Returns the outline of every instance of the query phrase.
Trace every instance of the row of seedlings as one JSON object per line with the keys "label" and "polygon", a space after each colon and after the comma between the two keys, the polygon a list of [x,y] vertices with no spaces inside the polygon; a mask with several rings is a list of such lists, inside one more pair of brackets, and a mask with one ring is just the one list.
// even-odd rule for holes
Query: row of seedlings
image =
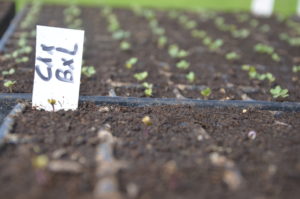
{"label": "row of seedlings", "polygon": [[32,57],[30,57],[33,51],[33,42],[32,42],[34,38],[36,33],[34,29],[34,25],[36,24],[42,5],[41,3],[35,2],[29,9],[27,14],[23,21],[20,24],[20,29],[13,35],[12,42],[16,42],[17,45],[14,48],[14,49],[4,54],[1,61],[6,62],[13,62],[13,64],[8,64],[9,68],[7,68],[1,71],[1,78],[3,81],[3,87],[6,88],[9,92],[13,92],[13,90],[17,82],[11,78],[16,75],[16,68],[20,68],[19,65],[27,65]]}

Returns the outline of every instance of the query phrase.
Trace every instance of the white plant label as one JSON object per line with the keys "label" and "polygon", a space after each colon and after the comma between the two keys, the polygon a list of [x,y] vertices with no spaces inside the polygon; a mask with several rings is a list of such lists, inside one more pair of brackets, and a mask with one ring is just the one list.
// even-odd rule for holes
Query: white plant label
{"label": "white plant label", "polygon": [[252,0],[252,12],[254,15],[261,16],[265,16],[267,17],[272,15],[274,6],[274,0]]}
{"label": "white plant label", "polygon": [[32,106],[38,109],[43,109],[47,111],[70,110],[75,110],[78,106],[81,71],[84,36],[84,31],[78,30],[41,26],[37,26],[36,37],[36,50],[35,69],[32,102]]}

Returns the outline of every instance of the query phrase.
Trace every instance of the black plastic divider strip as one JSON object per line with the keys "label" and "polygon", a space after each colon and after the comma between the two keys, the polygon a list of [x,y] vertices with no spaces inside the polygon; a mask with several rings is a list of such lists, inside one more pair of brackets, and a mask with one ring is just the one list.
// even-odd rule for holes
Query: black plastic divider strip
{"label": "black plastic divider strip", "polygon": [[[183,105],[199,107],[206,108],[239,108],[263,110],[278,111],[289,111],[300,112],[300,103],[294,102],[279,102],[257,101],[248,101],[230,100],[226,101],[210,100],[183,99],[163,98],[146,98],[124,97],[118,97],[96,96],[80,96],[80,102],[91,102],[97,105],[117,105],[135,107],[155,106],[172,105]],[[23,94],[13,94],[9,93],[7,94],[0,94],[0,102],[9,104],[18,102],[24,100],[30,102],[33,95],[27,93]]]}
{"label": "black plastic divider strip", "polygon": [[22,113],[26,106],[25,104],[19,103],[17,104],[16,104],[9,114],[6,116],[3,122],[0,127],[0,147],[3,143],[3,141],[5,137],[11,130],[15,121],[15,119],[14,118],[21,113]]}
{"label": "black plastic divider strip", "polygon": [[22,9],[14,18],[11,22],[9,26],[5,32],[1,40],[0,41],[0,52],[3,52],[5,50],[5,46],[8,41],[12,35],[15,31],[21,19],[23,19],[23,17],[27,9]]}

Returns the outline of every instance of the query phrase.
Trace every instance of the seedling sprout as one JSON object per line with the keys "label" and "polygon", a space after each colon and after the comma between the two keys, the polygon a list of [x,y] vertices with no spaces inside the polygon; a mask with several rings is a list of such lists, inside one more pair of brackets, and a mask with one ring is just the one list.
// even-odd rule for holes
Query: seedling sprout
{"label": "seedling sprout", "polygon": [[12,68],[6,71],[2,71],[2,75],[4,76],[13,75],[15,72],[15,70],[16,69]]}
{"label": "seedling sprout", "polygon": [[293,71],[295,73],[300,72],[300,66],[293,66],[292,72]]}
{"label": "seedling sprout", "polygon": [[270,93],[272,94],[273,98],[277,98],[282,97],[280,98],[285,98],[289,96],[288,91],[288,89],[283,89],[279,86],[274,87],[276,88],[270,89]]}
{"label": "seedling sprout", "polygon": [[126,68],[130,69],[138,62],[138,58],[134,57],[133,57],[128,60],[127,61],[125,65]]}
{"label": "seedling sprout", "polygon": [[229,60],[236,60],[240,59],[240,55],[239,55],[235,52],[231,52],[227,54],[226,55],[226,59]]}
{"label": "seedling sprout", "polygon": [[210,88],[209,87],[201,91],[201,95],[205,97],[206,98],[207,98],[211,95],[211,91],[212,92]]}
{"label": "seedling sprout", "polygon": [[185,60],[182,60],[176,64],[176,67],[180,69],[188,69],[190,65],[190,63]]}
{"label": "seedling sprout", "polygon": [[84,66],[83,68],[82,66],[82,71],[81,71],[83,75],[88,76],[86,77],[90,77],[93,76],[95,73],[96,75],[96,71],[94,67],[94,66]]}
{"label": "seedling sprout", "polygon": [[146,71],[144,72],[134,74],[134,78],[138,80],[138,81],[142,81],[146,79],[148,76],[148,72]]}
{"label": "seedling sprout", "polygon": [[191,83],[193,83],[194,82],[196,77],[195,78],[195,73],[194,72],[190,72],[186,75],[186,79]]}
{"label": "seedling sprout", "polygon": [[130,49],[131,48],[131,44],[125,41],[122,41],[120,44],[120,49],[124,51],[126,51]]}
{"label": "seedling sprout", "polygon": [[168,41],[167,37],[165,36],[160,36],[158,40],[158,47],[160,48],[164,48]]}
{"label": "seedling sprout", "polygon": [[53,112],[55,111],[55,105],[57,101],[54,99],[48,99],[48,103],[52,106]]}
{"label": "seedling sprout", "polygon": [[16,81],[8,80],[6,81],[5,81],[3,85],[4,85],[4,87],[8,88],[11,94],[12,92],[12,88],[16,83]]}
{"label": "seedling sprout", "polygon": [[168,51],[170,56],[173,58],[183,58],[187,56],[188,56],[188,52],[184,50],[180,49],[179,48],[177,45],[172,45],[169,47],[169,51]]}
{"label": "seedling sprout", "polygon": [[153,84],[147,83],[149,82],[145,82],[142,84],[145,89],[144,92],[147,97],[148,97],[152,96],[152,92]]}

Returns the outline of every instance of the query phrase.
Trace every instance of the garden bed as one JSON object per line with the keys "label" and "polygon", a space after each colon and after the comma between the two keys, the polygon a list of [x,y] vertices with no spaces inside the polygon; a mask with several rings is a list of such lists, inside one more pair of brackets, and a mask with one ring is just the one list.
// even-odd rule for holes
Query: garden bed
{"label": "garden bed", "polygon": [[[182,98],[229,100],[258,100],[275,101],[273,100],[299,102],[299,53],[299,22],[291,18],[284,18],[276,16],[267,19],[254,17],[247,13],[183,12],[161,11],[135,8],[131,9],[88,8],[84,7],[37,6],[28,9],[27,16],[34,15],[37,21],[27,21],[26,17],[18,27],[7,44],[5,53],[1,57],[1,71],[15,68],[15,73],[7,76],[1,76],[3,81],[8,79],[15,80],[16,84],[12,88],[12,92],[19,93],[32,93],[34,56],[34,52],[28,48],[22,52],[16,53],[16,49],[22,49],[29,46],[33,49],[35,41],[35,24],[84,29],[86,33],[84,60],[84,66],[93,66],[96,73],[92,74],[86,73],[82,75],[80,95],[129,96],[135,97]],[[281,98],[269,92],[277,86],[280,86],[282,92]],[[0,84],[0,92],[9,92],[10,89]],[[147,91],[144,82],[148,83],[148,88],[153,84],[152,92]],[[70,15],[75,19],[70,21]],[[63,14],[73,12],[77,14]],[[289,96],[285,96],[287,91]]]}
{"label": "garden bed", "polygon": [[[11,117],[4,120],[13,130],[0,134],[0,193],[7,198],[103,198],[110,199],[129,198],[231,198],[298,198],[300,181],[299,136],[300,103],[299,85],[300,63],[299,50],[300,24],[297,19],[274,16],[270,18],[258,18],[246,13],[194,12],[151,10],[135,7],[130,9],[102,7],[98,8],[71,6],[53,6],[33,4],[20,13],[10,28],[12,32],[0,54],[0,97],[1,119],[6,115],[16,102],[25,101],[30,104],[34,72],[35,24],[80,29],[85,30],[84,67],[82,73],[79,110],[73,111],[49,112],[34,110],[27,104],[23,114],[16,115],[13,127]],[[9,80],[15,82],[10,86],[4,84]],[[269,92],[277,86],[277,92]]]}
{"label": "garden bed", "polygon": [[[96,198],[100,196],[96,186],[103,178],[113,174],[97,175],[100,170],[97,153],[103,143],[99,137],[99,129],[105,129],[111,132],[114,137],[114,161],[110,161],[118,171],[113,176],[117,181],[117,190],[111,194],[123,198],[193,198],[197,197],[210,198],[298,198],[299,190],[300,161],[299,156],[299,113],[291,113],[233,109],[206,109],[188,106],[173,106],[132,108],[119,106],[96,106],[90,103],[83,103],[77,111],[59,112],[55,113],[51,112],[37,111],[27,107],[22,115],[18,116],[13,131],[6,137],[6,143],[1,147],[0,156],[0,171],[1,195],[7,198]],[[151,120],[145,121],[145,116],[149,116]]]}
{"label": "garden bed", "polygon": [[1,38],[3,34],[6,30],[7,27],[9,26],[10,22],[13,18],[15,14],[15,6],[14,2],[7,1],[3,1],[1,0],[0,3],[0,38]]}

